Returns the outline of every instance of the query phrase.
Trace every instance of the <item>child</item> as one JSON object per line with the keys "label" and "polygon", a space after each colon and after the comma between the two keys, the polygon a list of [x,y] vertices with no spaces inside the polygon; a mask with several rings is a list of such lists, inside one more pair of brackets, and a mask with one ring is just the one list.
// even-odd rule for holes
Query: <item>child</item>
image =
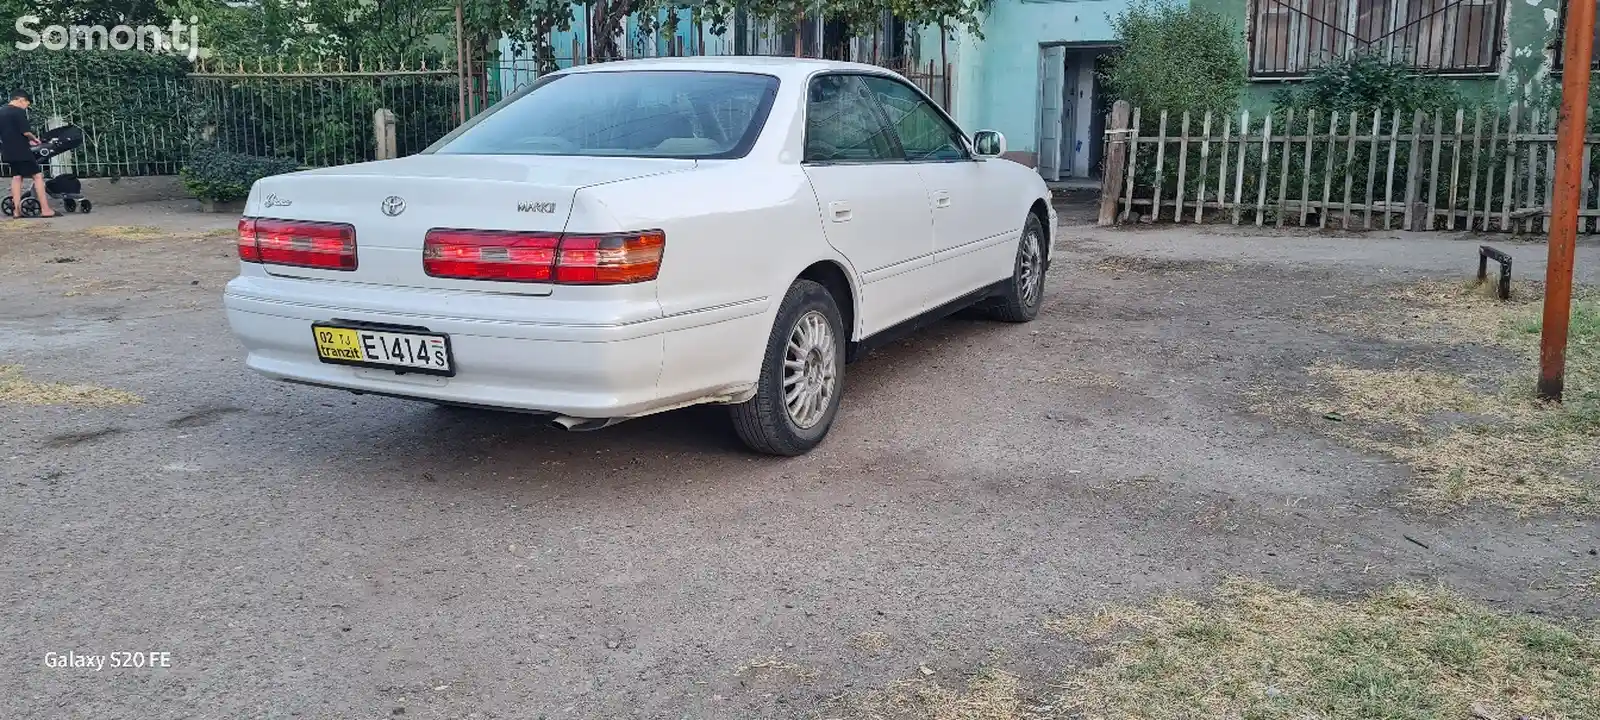
{"label": "child", "polygon": [[40,141],[30,130],[27,110],[31,103],[31,95],[22,91],[13,91],[8,104],[0,108],[0,160],[7,166],[11,180],[11,194],[14,220],[24,217],[21,211],[23,178],[31,176],[35,195],[40,204],[40,217],[49,218],[57,214],[49,206],[41,168],[32,151],[32,146]]}

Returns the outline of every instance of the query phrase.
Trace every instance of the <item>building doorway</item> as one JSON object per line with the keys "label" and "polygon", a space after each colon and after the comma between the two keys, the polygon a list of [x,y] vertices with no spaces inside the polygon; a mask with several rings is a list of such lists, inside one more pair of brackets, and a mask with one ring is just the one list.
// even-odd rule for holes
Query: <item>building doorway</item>
{"label": "building doorway", "polygon": [[1091,44],[1054,44],[1041,46],[1038,98],[1038,171],[1046,181],[1090,181],[1098,177],[1103,151],[1104,122],[1109,103],[1100,86],[1101,57],[1116,48],[1110,44],[1095,43]]}

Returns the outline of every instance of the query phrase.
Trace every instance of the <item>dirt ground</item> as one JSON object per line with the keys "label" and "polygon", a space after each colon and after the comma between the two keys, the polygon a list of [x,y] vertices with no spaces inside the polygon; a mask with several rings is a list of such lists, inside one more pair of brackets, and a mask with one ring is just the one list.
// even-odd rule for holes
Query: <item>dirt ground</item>
{"label": "dirt ground", "polygon": [[[0,366],[12,366],[13,402],[0,397],[0,665],[7,669],[0,717],[878,718],[856,702],[909,680],[954,688],[1003,676],[1027,713],[1049,716],[1061,673],[1096,659],[1082,639],[1049,629],[1049,619],[1168,594],[1199,595],[1235,577],[1336,600],[1401,582],[1441,585],[1503,613],[1585,623],[1600,616],[1600,521],[1582,507],[1526,513],[1473,504],[1442,510],[1417,506],[1411,469],[1310,426],[1259,412],[1261,394],[1294,395],[1317,363],[1513,370],[1514,357],[1492,347],[1376,335],[1326,318],[1398,312],[1388,291],[1414,282],[1468,277],[1480,239],[1434,235],[1255,234],[1227,229],[1063,227],[1041,318],[1023,326],[954,318],[848,367],[845,406],[828,442],[806,458],[772,460],[743,453],[718,408],[689,409],[581,435],[547,430],[529,419],[272,383],[245,371],[220,307],[220,290],[236,269],[230,219],[156,206],[0,226]],[[46,668],[46,653],[170,652],[170,668]],[[1544,247],[1491,239],[1515,256],[1518,282],[1542,276]],[[1599,282],[1600,246],[1584,245],[1578,263],[1585,282]]]}

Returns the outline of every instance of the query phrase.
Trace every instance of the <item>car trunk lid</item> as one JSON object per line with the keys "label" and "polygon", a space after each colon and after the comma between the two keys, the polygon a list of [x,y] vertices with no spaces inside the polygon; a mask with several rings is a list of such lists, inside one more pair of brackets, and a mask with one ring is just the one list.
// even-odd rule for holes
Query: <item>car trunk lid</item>
{"label": "car trunk lid", "polygon": [[578,191],[586,187],[695,168],[693,160],[580,157],[449,155],[436,154],[310,171],[261,180],[253,193],[248,214],[257,217],[342,223],[355,227],[358,267],[350,272],[266,264],[265,271],[276,276],[347,281],[383,285],[541,295],[551,293],[550,284],[492,282],[435,278],[423,272],[422,251],[427,230],[437,228],[561,232],[567,227]]}

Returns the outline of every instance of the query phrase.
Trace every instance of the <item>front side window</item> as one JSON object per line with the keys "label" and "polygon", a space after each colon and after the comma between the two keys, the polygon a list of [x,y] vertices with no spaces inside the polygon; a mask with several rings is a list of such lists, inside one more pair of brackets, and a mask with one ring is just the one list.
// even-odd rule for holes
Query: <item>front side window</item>
{"label": "front side window", "polygon": [[882,116],[867,93],[859,78],[852,75],[829,74],[813,77],[808,88],[807,121],[804,158],[806,162],[854,162],[899,161],[902,156],[895,144],[891,129],[884,124]]}
{"label": "front side window", "polygon": [[544,155],[698,158],[742,157],[753,144],[767,118],[779,82],[773,76],[744,73],[685,71],[600,71],[555,76],[481,120],[435,151],[444,154]]}
{"label": "front side window", "polygon": [[949,161],[966,160],[968,156],[961,131],[948,121],[919,93],[907,85],[891,78],[867,76],[862,80],[877,99],[897,135],[908,161]]}

